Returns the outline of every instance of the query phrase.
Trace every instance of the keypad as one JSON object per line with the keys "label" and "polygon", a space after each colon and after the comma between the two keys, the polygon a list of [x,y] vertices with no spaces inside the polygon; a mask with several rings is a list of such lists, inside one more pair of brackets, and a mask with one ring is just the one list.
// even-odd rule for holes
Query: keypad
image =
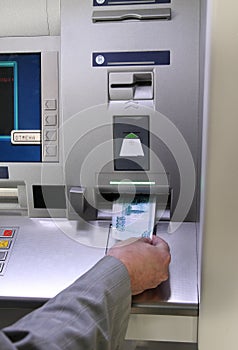
{"label": "keypad", "polygon": [[0,227],[0,276],[2,276],[5,272],[8,263],[10,258],[11,253],[13,249],[13,245],[17,235],[18,229],[18,227],[12,227],[8,226],[10,227]]}

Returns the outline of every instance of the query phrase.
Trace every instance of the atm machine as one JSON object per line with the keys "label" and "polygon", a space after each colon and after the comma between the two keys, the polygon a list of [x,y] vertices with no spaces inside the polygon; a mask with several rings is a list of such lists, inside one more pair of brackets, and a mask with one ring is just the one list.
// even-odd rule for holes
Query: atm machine
{"label": "atm machine", "polygon": [[[5,119],[0,125],[0,307],[2,326],[41,305],[93,266],[118,239],[113,221],[117,204],[129,205],[145,200],[155,208],[151,231],[142,233],[159,235],[169,243],[172,257],[169,280],[158,287],[133,298],[131,314],[127,334],[128,346],[140,349],[152,349],[160,343],[162,349],[197,348],[198,290],[199,203],[202,126],[204,39],[206,2],[194,0],[120,0],[61,0],[61,43],[55,38],[20,39],[16,42],[9,39],[2,40],[0,58],[0,105]],[[119,229],[121,239],[125,238],[123,230]]]}

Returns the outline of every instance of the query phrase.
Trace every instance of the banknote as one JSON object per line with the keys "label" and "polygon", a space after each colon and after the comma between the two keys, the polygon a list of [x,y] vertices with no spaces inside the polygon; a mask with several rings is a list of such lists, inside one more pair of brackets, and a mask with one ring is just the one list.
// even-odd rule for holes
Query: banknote
{"label": "banknote", "polygon": [[125,198],[121,198],[113,204],[112,225],[112,238],[119,240],[123,240],[132,237],[151,237],[153,233],[154,226],[155,220],[156,204],[156,200],[155,196],[136,196],[133,201],[128,201],[126,197]]}

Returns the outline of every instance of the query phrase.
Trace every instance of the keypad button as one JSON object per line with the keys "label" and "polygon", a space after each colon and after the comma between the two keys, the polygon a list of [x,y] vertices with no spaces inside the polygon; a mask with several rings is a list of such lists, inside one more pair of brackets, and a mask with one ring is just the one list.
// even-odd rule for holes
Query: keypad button
{"label": "keypad button", "polygon": [[0,240],[0,249],[9,249],[11,242],[10,240]]}
{"label": "keypad button", "polygon": [[4,265],[3,263],[0,263],[0,274],[2,272]]}
{"label": "keypad button", "polygon": [[3,235],[3,237],[12,237],[13,235],[13,230],[9,229],[5,229],[7,230],[4,230]]}
{"label": "keypad button", "polygon": [[3,276],[6,272],[6,267],[11,257],[11,253],[14,247],[14,243],[19,229],[18,227],[10,226],[0,226],[0,276]]}
{"label": "keypad button", "polygon": [[1,252],[0,250],[0,261],[5,261],[7,256],[7,252]]}

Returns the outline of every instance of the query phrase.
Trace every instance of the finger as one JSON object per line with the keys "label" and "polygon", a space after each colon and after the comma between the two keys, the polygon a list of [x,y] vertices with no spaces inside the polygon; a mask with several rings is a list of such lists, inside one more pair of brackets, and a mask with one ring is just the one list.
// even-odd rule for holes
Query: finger
{"label": "finger", "polygon": [[141,241],[145,243],[147,243],[152,244],[153,242],[151,238],[147,237],[141,237],[140,240]]}
{"label": "finger", "polygon": [[161,247],[166,248],[168,252],[170,252],[170,248],[167,242],[161,238],[157,236],[153,236],[153,246],[157,247]]}
{"label": "finger", "polygon": [[118,242],[111,247],[113,248],[122,247],[133,243],[139,240],[139,238],[135,237],[131,237],[131,238],[121,241]]}
{"label": "finger", "polygon": [[158,246],[156,245],[165,244],[167,245],[167,242],[158,236],[153,235],[152,239],[153,243],[153,245]]}

